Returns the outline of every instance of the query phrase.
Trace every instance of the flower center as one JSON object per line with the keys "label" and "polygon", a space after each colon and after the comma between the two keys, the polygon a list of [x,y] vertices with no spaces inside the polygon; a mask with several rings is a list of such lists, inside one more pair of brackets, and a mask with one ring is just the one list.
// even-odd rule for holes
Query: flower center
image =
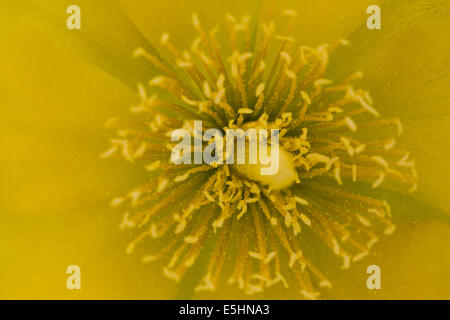
{"label": "flower center", "polygon": [[[139,84],[140,104],[130,109],[137,116],[135,121],[109,120],[106,126],[117,129],[118,137],[111,140],[112,147],[102,155],[108,158],[120,152],[127,161],[145,161],[150,181],[121,197],[112,200],[115,207],[130,200],[130,210],[125,213],[121,228],[148,227],[127,248],[128,254],[147,237],[166,240],[162,250],[143,258],[144,263],[172,254],[163,272],[167,277],[179,281],[199,256],[207,241],[215,241],[206,273],[196,289],[214,291],[219,282],[221,271],[229,271],[228,280],[250,294],[279,283],[287,287],[289,282],[294,281],[306,298],[317,298],[316,287],[331,287],[329,282],[303,252],[305,239],[301,233],[303,228],[310,228],[330,251],[342,259],[342,268],[349,268],[351,261],[357,261],[367,255],[371,246],[378,241],[376,229],[390,235],[396,229],[389,218],[391,214],[388,202],[346,190],[348,184],[359,180],[376,189],[385,183],[392,183],[394,187],[408,185],[413,192],[417,186],[417,174],[408,152],[394,148],[403,129],[398,119],[381,119],[368,92],[353,87],[352,81],[363,75],[359,71],[335,83],[326,72],[329,56],[341,45],[349,45],[345,40],[315,48],[296,45],[291,35],[296,14],[287,10],[287,27],[285,32],[276,35],[273,22],[250,28],[248,17],[239,20],[229,14],[226,19],[231,55],[227,58],[216,28],[209,33],[202,27],[196,15],[192,18],[198,35],[188,50],[180,51],[172,45],[168,33],[161,36],[162,54],[157,55],[138,48],[134,56],[147,58],[162,73],[149,81],[150,96],[144,84]],[[170,161],[175,142],[169,140],[173,130],[182,129],[195,137],[195,120],[203,123],[204,129],[237,130],[262,129],[279,131],[278,144],[269,143],[265,151],[270,154],[277,150],[279,155],[265,162],[264,154],[247,147],[245,142],[244,163],[209,162],[178,165]],[[231,266],[224,267],[226,253],[233,256]],[[266,168],[277,167],[272,175],[264,174]],[[196,153],[195,148],[188,147],[187,153]],[[214,140],[210,139],[204,148],[209,148]],[[258,152],[256,163],[249,161]]]}
{"label": "flower center", "polygon": [[[243,177],[268,186],[274,190],[279,190],[291,186],[294,182],[298,180],[298,175],[292,162],[290,154],[282,148],[279,148],[279,158],[273,158],[272,161],[277,161],[276,167],[279,169],[274,174],[266,175],[261,174],[261,169],[266,167],[269,165],[263,165],[260,160],[255,164],[235,164],[231,166],[231,169]],[[270,153],[271,146],[269,146],[267,151]]]}

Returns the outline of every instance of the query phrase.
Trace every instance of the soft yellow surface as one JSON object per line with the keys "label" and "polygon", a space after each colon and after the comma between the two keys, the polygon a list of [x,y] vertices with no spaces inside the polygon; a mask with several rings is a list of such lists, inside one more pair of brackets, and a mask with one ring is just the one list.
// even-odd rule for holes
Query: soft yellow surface
{"label": "soft yellow surface", "polygon": [[[83,298],[168,299],[176,297],[176,285],[162,276],[158,265],[142,265],[138,255],[127,256],[123,253],[131,235],[118,232],[121,217],[110,211],[109,200],[145,180],[142,169],[119,160],[101,160],[99,154],[106,149],[109,136],[102,123],[110,117],[125,114],[138,99],[131,87],[140,79],[150,78],[153,71],[131,59],[132,50],[142,44],[145,38],[155,44],[162,31],[170,31],[174,44],[187,45],[191,39],[191,13],[196,11],[208,27],[228,12],[238,15],[256,14],[257,1],[122,1],[79,1],[83,16],[82,31],[69,31],[65,28],[66,8],[73,1],[3,1],[0,7],[0,147],[0,298],[40,299],[59,298]],[[323,0],[293,1],[261,1],[261,15],[267,15],[272,5],[274,21],[282,21],[277,12],[290,7],[299,12],[299,26],[292,36],[310,46],[346,37],[355,45],[339,57],[336,73],[363,69],[365,76],[361,84],[371,92],[378,110],[385,115],[398,115],[403,120],[405,135],[401,138],[416,160],[420,177],[418,190],[413,197],[449,214],[450,143],[448,137],[450,133],[449,96],[450,82],[449,3],[445,0],[426,0],[412,6],[408,0],[386,1],[392,4],[382,8],[383,31],[365,30],[365,7],[382,1]],[[450,227],[445,223],[429,220],[426,213],[409,208],[411,215],[422,218],[399,227],[395,235],[384,239],[375,249],[375,254],[352,266],[351,271],[333,278],[335,287],[326,297],[364,299],[377,298],[450,299]],[[379,264],[383,271],[382,290],[375,293],[365,287],[365,267],[370,264]],[[82,291],[70,291],[65,288],[65,268],[71,264],[80,265],[82,272]],[[301,298],[295,289],[285,290],[277,286],[257,298],[288,299]],[[194,298],[246,298],[232,286],[226,286],[214,294],[200,294]],[[333,271],[337,266],[323,265],[321,269]]]}

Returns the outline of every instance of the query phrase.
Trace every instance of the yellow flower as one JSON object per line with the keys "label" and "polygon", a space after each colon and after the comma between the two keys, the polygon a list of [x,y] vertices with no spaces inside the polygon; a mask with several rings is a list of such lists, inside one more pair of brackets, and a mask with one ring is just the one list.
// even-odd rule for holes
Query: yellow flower
{"label": "yellow flower", "polygon": [[[423,199],[447,213],[445,191],[448,172],[448,143],[444,138],[448,121],[444,106],[448,98],[448,45],[443,41],[450,11],[445,1],[426,1],[419,4],[403,1],[387,2],[383,8],[383,31],[369,31],[364,28],[365,10],[369,2],[356,5],[350,1],[295,3],[244,2],[186,3],[134,2],[121,5],[110,1],[80,2],[84,18],[82,30],[70,31],[64,28],[66,0],[53,5],[28,0],[25,5],[4,4],[10,15],[3,20],[5,40],[8,60],[3,63],[6,113],[4,119],[4,195],[2,201],[6,262],[2,276],[21,270],[29,276],[18,282],[9,279],[5,297],[120,297],[155,298],[170,297],[177,288],[180,297],[190,294],[200,280],[200,288],[214,288],[218,283],[221,259],[230,266],[238,260],[245,264],[234,269],[234,279],[247,293],[271,286],[260,297],[285,298],[316,297],[319,286],[333,283],[333,289],[320,290],[325,298],[366,298],[374,295],[365,288],[365,268],[376,260],[383,270],[383,288],[375,297],[402,297],[402,279],[416,279],[411,297],[448,297],[450,289],[432,284],[447,275],[436,271],[448,264],[449,232],[446,226],[428,219],[448,216],[420,203]],[[250,80],[260,64],[250,65],[258,51],[225,49],[226,32],[221,27],[215,37],[223,53],[225,73],[229,73],[234,87],[224,84],[229,100],[218,108],[200,104],[206,100],[184,95],[184,103],[200,110],[211,122],[225,119],[223,129],[230,121],[249,126],[266,126],[274,123],[292,130],[292,139],[282,135],[280,142],[292,157],[288,162],[296,166],[300,182],[278,189],[272,181],[245,171],[226,179],[225,166],[175,174],[166,183],[167,172],[158,179],[162,197],[170,197],[174,181],[198,191],[207,183],[206,174],[216,177],[210,183],[238,185],[243,197],[224,201],[219,187],[192,199],[181,199],[177,205],[200,210],[205,200],[217,202],[222,211],[203,210],[197,219],[215,218],[217,230],[203,250],[211,255],[200,256],[186,280],[176,286],[158,278],[155,271],[167,267],[167,263],[152,266],[139,264],[140,255],[124,256],[125,235],[116,231],[121,219],[108,206],[109,198],[125,193],[139,203],[136,186],[149,183],[149,177],[138,158],[146,151],[138,144],[131,154],[124,149],[125,140],[112,146],[133,161],[128,167],[120,161],[101,161],[96,157],[109,138],[100,126],[104,118],[127,119],[127,105],[148,106],[149,92],[142,90],[137,100],[131,90],[139,83],[167,86],[174,77],[161,78],[161,68],[147,63],[146,59],[133,59],[132,52],[151,60],[161,59],[170,64],[177,63],[191,73],[190,59],[198,59],[170,49],[189,48],[197,33],[190,25],[191,12],[197,12],[202,27],[196,22],[197,32],[213,29],[226,11],[237,17],[250,13],[254,16],[248,23],[249,34],[273,20],[276,27],[286,24],[285,8],[293,8],[299,14],[297,27],[290,33],[273,33],[282,36],[278,43],[270,41],[280,62],[267,61],[266,66],[278,65],[272,79],[256,75],[254,84]],[[340,242],[347,234],[334,221],[336,215],[356,206],[366,214],[379,215],[389,231],[392,225],[386,218],[390,210],[398,227],[396,235],[383,239],[374,248],[376,254],[355,263],[347,273],[327,252],[334,250],[346,267],[350,256],[355,260],[366,253],[366,248],[355,242],[351,254],[335,244],[336,233],[341,232]],[[391,118],[398,116],[402,119],[404,133],[398,140],[416,159],[421,178],[415,199],[389,189],[388,178],[402,177],[403,182],[415,188],[415,175],[406,153],[398,151],[396,161],[385,155],[394,149],[392,136],[399,127],[397,121],[356,119],[358,112]],[[190,88],[171,91],[175,96],[192,88],[208,97],[220,93],[220,65],[205,58],[205,65],[212,67],[212,75],[197,83],[183,78],[179,83]],[[358,70],[364,71],[364,77],[323,105],[322,114],[313,108],[316,97],[348,80],[347,76]],[[83,291],[76,293],[64,291],[65,269],[70,264],[80,264],[85,275]],[[282,233],[293,243],[292,237],[299,237],[309,256],[287,246],[287,261],[277,269],[278,253],[283,250],[283,241],[266,241],[270,235],[283,239]],[[370,127],[377,123],[388,124],[387,140],[371,137],[380,148],[372,155],[364,144],[373,132],[363,133],[365,123]],[[190,117],[176,117],[172,111],[150,117],[151,128],[158,131],[170,124]],[[289,72],[300,62],[308,66],[310,88],[296,92],[298,74]],[[222,279],[221,290],[212,294],[196,293],[194,297],[217,298],[242,297]],[[243,246],[250,237],[253,247],[222,255],[228,238],[237,241]],[[355,231],[361,237],[368,221],[364,215],[347,214],[345,218],[359,224]],[[156,197],[150,211],[163,217],[172,210]],[[184,246],[193,245],[186,258],[196,257],[195,234],[183,234]],[[345,38],[353,45],[348,48],[324,47],[322,43]],[[333,143],[316,140],[325,137],[314,132],[330,130],[340,132]],[[119,79],[121,83],[71,56],[73,52]],[[243,29],[245,44],[246,20],[228,17],[232,30]],[[292,40],[305,47],[310,56],[295,55],[288,45]],[[313,173],[316,166],[331,176],[323,185]],[[156,246],[132,242],[144,256]],[[334,158],[355,158],[361,152],[361,167]],[[188,269],[166,268],[166,274],[177,277]],[[201,221],[191,220],[185,225],[202,232]],[[309,224],[323,227],[320,232],[308,234]],[[128,136],[127,130],[136,129],[136,123],[121,129],[118,134]],[[352,188],[352,180],[368,182],[368,189],[358,183]],[[340,147],[335,157],[330,153],[337,141]],[[381,233],[368,231],[371,236],[367,245]],[[278,91],[287,97],[270,100]],[[347,103],[359,106],[352,115]],[[284,280],[291,272],[298,282]],[[412,30],[417,35],[418,41],[408,39]],[[180,59],[167,59],[170,54],[180,54]],[[54,43],[69,47],[69,54]],[[150,169],[161,167],[159,163],[151,163]],[[401,264],[402,256],[412,263]],[[183,228],[181,213],[177,224]],[[109,121],[115,127],[124,123]],[[308,193],[314,187],[321,192]],[[253,268],[244,266],[250,260]],[[33,264],[38,270],[33,277]],[[265,29],[270,34],[270,22]],[[29,294],[20,291],[28,287]]]}

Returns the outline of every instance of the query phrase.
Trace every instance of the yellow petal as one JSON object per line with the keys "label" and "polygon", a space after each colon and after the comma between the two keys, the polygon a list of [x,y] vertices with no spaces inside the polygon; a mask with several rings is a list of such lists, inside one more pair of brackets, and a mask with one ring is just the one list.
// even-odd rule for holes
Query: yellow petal
{"label": "yellow petal", "polygon": [[333,74],[345,77],[350,68],[363,71],[364,76],[359,85],[370,90],[375,106],[384,117],[400,117],[404,127],[404,135],[398,139],[398,145],[411,152],[411,158],[417,159],[417,167],[419,175],[419,184],[418,195],[424,199],[448,212],[448,181],[450,172],[448,155],[450,151],[446,136],[449,132],[448,107],[450,100],[450,67],[448,62],[450,58],[450,44],[447,40],[450,26],[450,6],[447,0],[413,2],[409,1],[396,1],[388,2],[381,8],[382,16],[382,30],[369,30],[363,27],[355,31],[350,38],[352,46],[339,51],[334,58],[336,63],[331,64]]}
{"label": "yellow petal", "polygon": [[[0,266],[0,280],[2,284],[0,299],[145,299],[152,298],[159,299],[168,299],[173,298],[175,284],[160,276],[156,269],[161,268],[157,263],[149,264],[142,263],[139,258],[124,259],[127,242],[127,235],[118,231],[119,216],[110,213],[112,212],[107,202],[101,205],[89,206],[67,211],[57,217],[44,214],[26,219],[0,216],[0,249],[2,253],[2,262]],[[81,290],[70,290],[65,286],[69,275],[65,272],[70,265],[76,265],[80,267]]]}
{"label": "yellow petal", "polygon": [[0,64],[2,75],[0,82],[2,101],[2,116],[0,120],[0,141],[2,148],[0,163],[0,173],[2,177],[2,198],[1,202],[3,214],[22,216],[49,214],[57,214],[72,208],[110,198],[111,186],[120,187],[123,183],[121,177],[112,174],[112,163],[105,163],[98,155],[108,147],[108,138],[103,124],[105,120],[118,114],[128,114],[128,107],[137,100],[133,91],[121,82],[96,68],[79,60],[68,52],[56,46],[44,36],[26,25],[20,26],[14,25],[15,28],[5,29],[1,35],[2,43],[8,43],[9,47],[4,52]]}
{"label": "yellow petal", "polygon": [[81,10],[81,30],[69,30],[66,26],[66,21],[69,16],[65,11],[74,1],[65,0],[52,3],[43,1],[30,0],[21,2],[14,2],[2,4],[2,10],[11,16],[9,27],[16,23],[28,25],[44,33],[61,47],[108,72],[121,80],[134,89],[138,81],[147,81],[150,73],[155,70],[153,66],[140,59],[133,59],[133,52],[139,46],[157,55],[156,51],[128,18],[119,2],[115,0],[110,1],[106,0],[93,1],[83,0],[76,2]]}

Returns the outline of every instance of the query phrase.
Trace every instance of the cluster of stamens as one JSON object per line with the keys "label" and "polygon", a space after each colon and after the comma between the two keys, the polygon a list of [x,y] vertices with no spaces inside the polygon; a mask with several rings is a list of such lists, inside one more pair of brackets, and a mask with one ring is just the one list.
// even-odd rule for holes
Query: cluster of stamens
{"label": "cluster of stamens", "polygon": [[[147,183],[112,201],[114,207],[130,202],[121,224],[122,229],[133,228],[141,231],[126,249],[129,254],[138,246],[144,246],[148,237],[156,243],[149,248],[163,248],[142,258],[144,262],[167,259],[164,275],[179,282],[210,241],[214,243],[206,273],[195,290],[215,290],[223,276],[250,295],[276,284],[297,287],[306,298],[317,298],[317,287],[331,287],[331,283],[304,254],[302,229],[307,228],[313,231],[333,253],[342,259],[342,268],[348,268],[351,262],[361,260],[378,240],[377,229],[391,235],[395,230],[388,202],[347,190],[346,185],[362,181],[375,189],[389,182],[393,187],[407,185],[412,192],[417,188],[417,173],[407,151],[396,148],[396,137],[403,133],[399,119],[381,119],[367,91],[354,88],[351,83],[363,75],[359,71],[336,83],[327,78],[327,65],[334,50],[349,43],[344,40],[314,48],[297,45],[291,36],[296,14],[287,10],[287,30],[278,36],[273,23],[264,24],[253,30],[247,17],[240,20],[228,14],[225,20],[229,39],[228,46],[218,40],[219,27],[207,32],[194,14],[193,22],[198,35],[188,50],[180,51],[172,44],[168,34],[162,34],[160,56],[138,47],[135,57],[145,58],[162,73],[145,84],[137,85],[141,103],[130,110],[136,115],[133,121],[110,119],[106,127],[117,129],[117,138],[111,139],[111,147],[102,157],[123,156],[127,161],[144,163],[149,177]],[[193,120],[201,120],[205,128],[268,128],[280,129],[280,147],[289,154],[289,160],[296,173],[295,181],[286,188],[274,188],[269,178],[259,179],[240,174],[233,164],[170,164],[170,151],[175,144],[169,140],[173,129],[184,128],[193,133]]]}

